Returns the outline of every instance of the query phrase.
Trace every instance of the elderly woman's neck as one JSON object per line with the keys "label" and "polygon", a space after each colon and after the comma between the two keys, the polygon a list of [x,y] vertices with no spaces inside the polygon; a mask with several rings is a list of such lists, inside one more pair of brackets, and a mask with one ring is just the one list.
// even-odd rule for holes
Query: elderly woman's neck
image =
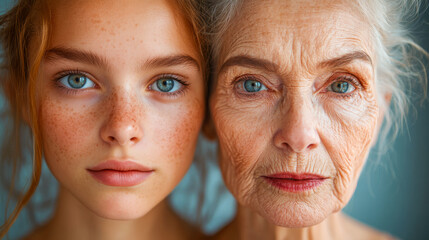
{"label": "elderly woman's neck", "polygon": [[237,214],[235,219],[216,236],[216,239],[271,239],[275,240],[286,239],[344,239],[353,234],[368,236],[374,236],[372,231],[367,227],[360,224],[354,221],[341,213],[336,213],[331,215],[321,223],[310,227],[298,228],[289,228],[277,226],[269,222],[257,213],[248,208],[238,206]]}

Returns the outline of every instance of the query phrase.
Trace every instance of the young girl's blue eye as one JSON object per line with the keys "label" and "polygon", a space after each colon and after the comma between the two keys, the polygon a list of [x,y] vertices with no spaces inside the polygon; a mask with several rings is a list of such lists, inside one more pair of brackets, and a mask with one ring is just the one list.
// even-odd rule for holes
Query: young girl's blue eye
{"label": "young girl's blue eye", "polygon": [[267,88],[261,82],[254,80],[245,80],[243,83],[244,90],[248,92],[258,92],[262,90],[266,90]]}
{"label": "young girl's blue eye", "polygon": [[175,92],[181,88],[182,84],[176,80],[175,80],[171,78],[162,78],[157,80],[151,85],[151,89],[156,91],[163,92]]}
{"label": "young girl's blue eye", "polygon": [[346,81],[337,81],[328,86],[328,90],[333,92],[342,94],[352,92],[355,88],[353,85]]}
{"label": "young girl's blue eye", "polygon": [[89,79],[89,78],[82,74],[70,74],[63,77],[58,80],[64,87],[74,89],[83,89],[90,88],[95,86],[95,83]]}

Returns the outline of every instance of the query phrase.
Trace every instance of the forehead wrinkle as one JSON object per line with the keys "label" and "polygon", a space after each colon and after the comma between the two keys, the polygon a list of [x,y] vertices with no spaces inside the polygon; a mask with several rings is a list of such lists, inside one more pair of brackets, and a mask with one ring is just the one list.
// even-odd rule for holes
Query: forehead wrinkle
{"label": "forehead wrinkle", "polygon": [[[300,15],[295,19],[294,14],[299,14],[302,9],[295,7],[286,11],[276,11],[276,15],[267,15],[264,10],[279,6],[275,4],[263,4],[253,0],[250,5],[246,3],[229,30],[224,44],[223,49],[225,55],[236,55],[250,52],[254,56],[268,60],[278,65],[278,71],[282,77],[286,76],[290,79],[297,78],[305,78],[310,80],[321,70],[320,65],[327,66],[320,63],[329,59],[340,58],[347,61],[336,61],[337,67],[350,61],[340,57],[350,52],[363,51],[370,58],[371,49],[370,42],[365,42],[366,36],[367,23],[363,21],[360,15],[356,15],[349,9],[344,9],[341,1],[331,1],[329,6],[322,5],[310,8],[312,14]],[[320,18],[324,21],[313,21]],[[360,58],[365,61],[364,57]]]}

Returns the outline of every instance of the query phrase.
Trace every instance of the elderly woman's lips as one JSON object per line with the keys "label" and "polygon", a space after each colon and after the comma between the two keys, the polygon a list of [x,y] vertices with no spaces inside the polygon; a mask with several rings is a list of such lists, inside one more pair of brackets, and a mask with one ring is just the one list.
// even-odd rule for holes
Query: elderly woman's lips
{"label": "elderly woman's lips", "polygon": [[319,175],[305,173],[301,174],[289,173],[279,173],[263,177],[265,180],[272,185],[285,191],[292,192],[302,192],[310,190],[315,188],[322,184],[327,178]]}

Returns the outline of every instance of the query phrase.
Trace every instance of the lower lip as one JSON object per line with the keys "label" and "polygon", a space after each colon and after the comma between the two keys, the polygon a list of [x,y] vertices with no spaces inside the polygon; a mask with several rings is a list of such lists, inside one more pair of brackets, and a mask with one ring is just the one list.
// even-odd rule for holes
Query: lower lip
{"label": "lower lip", "polygon": [[152,171],[125,171],[109,170],[105,170],[93,171],[89,170],[90,174],[97,180],[103,184],[110,186],[127,187],[134,186],[142,183],[145,179],[151,175]]}
{"label": "lower lip", "polygon": [[304,179],[279,178],[275,178],[265,177],[268,183],[282,190],[295,193],[303,192],[308,191],[317,187],[322,184],[325,179],[324,178]]}

